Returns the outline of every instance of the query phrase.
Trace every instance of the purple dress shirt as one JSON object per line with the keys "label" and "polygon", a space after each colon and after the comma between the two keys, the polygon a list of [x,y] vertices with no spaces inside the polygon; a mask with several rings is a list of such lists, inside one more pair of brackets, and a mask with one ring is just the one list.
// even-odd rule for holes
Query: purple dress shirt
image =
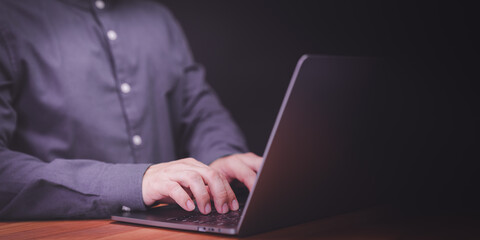
{"label": "purple dress shirt", "polygon": [[0,219],[90,218],[104,218],[126,206],[134,211],[144,209],[141,184],[144,172],[150,165],[186,157],[193,157],[207,164],[222,156],[246,151],[246,145],[241,133],[204,78],[204,69],[194,61],[180,26],[169,11],[156,1],[100,0],[1,0],[0,5]]}

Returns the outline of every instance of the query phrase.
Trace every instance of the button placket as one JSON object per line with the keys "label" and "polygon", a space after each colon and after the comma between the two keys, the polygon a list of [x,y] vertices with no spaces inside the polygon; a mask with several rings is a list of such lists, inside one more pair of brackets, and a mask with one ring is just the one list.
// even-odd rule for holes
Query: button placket
{"label": "button placket", "polygon": [[[93,3],[98,10],[94,12],[99,15],[100,22],[102,22],[104,33],[107,39],[114,65],[115,79],[117,86],[117,90],[119,93],[120,103],[124,114],[130,145],[132,148],[132,155],[135,162],[139,155],[138,152],[144,143],[142,137],[138,134],[139,132],[136,127],[136,123],[135,111],[134,101],[132,93],[133,87],[127,80],[129,75],[125,72],[126,68],[124,59],[123,50],[121,46],[122,42],[119,35],[120,31],[120,26],[117,26],[111,17],[108,11],[98,11],[107,8],[104,0],[98,0]],[[97,3],[97,1],[101,1],[103,3]]]}

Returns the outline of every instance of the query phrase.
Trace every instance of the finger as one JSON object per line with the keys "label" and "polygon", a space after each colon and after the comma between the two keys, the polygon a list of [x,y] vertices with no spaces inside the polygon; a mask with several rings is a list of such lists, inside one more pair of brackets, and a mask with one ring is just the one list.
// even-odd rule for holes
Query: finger
{"label": "finger", "polygon": [[258,172],[263,162],[263,158],[253,153],[245,153],[247,154],[242,155],[241,160],[248,166],[256,172]]}
{"label": "finger", "polygon": [[217,212],[222,213],[226,213],[229,209],[228,204],[228,200],[229,195],[228,194],[227,187],[230,188],[228,182],[223,181],[222,176],[219,172],[209,167],[199,169],[199,172],[202,176],[204,180],[208,185],[210,192],[213,197],[214,204]]}
{"label": "finger", "polygon": [[248,165],[244,164],[237,164],[234,172],[235,178],[241,182],[251,191],[256,180],[257,174]]}
{"label": "finger", "polygon": [[222,179],[224,183],[227,187],[226,187],[228,198],[228,206],[229,206],[231,210],[236,211],[239,209],[239,204],[234,192],[230,185],[228,181],[225,177],[222,177]]}
{"label": "finger", "polygon": [[[235,193],[226,178],[223,178],[224,185],[225,184],[229,186],[227,189],[228,199],[227,204],[230,209],[231,210],[236,211],[239,209],[239,205],[238,200],[236,197]],[[208,186],[208,184],[206,187],[211,199],[213,199],[213,196]],[[222,205],[222,210],[226,211],[224,213],[228,213],[228,209],[224,210]]]}
{"label": "finger", "polygon": [[184,188],[184,189],[190,197],[190,198],[194,199],[194,196],[192,192],[189,188]]}
{"label": "finger", "polygon": [[176,180],[183,186],[189,189],[192,193],[196,201],[200,211],[204,214],[207,214],[211,212],[210,197],[204,181],[201,175],[195,171],[185,171],[177,175]]}
{"label": "finger", "polygon": [[188,211],[192,211],[195,209],[195,205],[190,197],[180,184],[179,184],[175,182],[171,182],[170,186],[168,187],[169,197],[175,201],[179,206]]}

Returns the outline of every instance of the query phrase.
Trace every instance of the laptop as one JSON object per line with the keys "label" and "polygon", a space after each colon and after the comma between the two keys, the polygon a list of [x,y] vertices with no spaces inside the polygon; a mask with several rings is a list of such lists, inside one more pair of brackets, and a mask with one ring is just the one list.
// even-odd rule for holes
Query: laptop
{"label": "laptop", "polygon": [[193,231],[232,235],[250,235],[343,213],[369,206],[378,203],[382,198],[382,190],[389,187],[386,177],[390,175],[386,159],[391,149],[388,147],[389,129],[392,122],[391,105],[387,104],[391,100],[382,65],[379,60],[370,58],[310,55],[304,55],[299,59],[283,101],[264,153],[264,162],[257,175],[257,179],[253,189],[241,203],[241,209],[224,214],[215,213],[214,209],[210,215],[203,215],[197,210],[189,213],[174,205],[159,207],[139,212],[124,212],[111,216],[112,220],[129,223]]}

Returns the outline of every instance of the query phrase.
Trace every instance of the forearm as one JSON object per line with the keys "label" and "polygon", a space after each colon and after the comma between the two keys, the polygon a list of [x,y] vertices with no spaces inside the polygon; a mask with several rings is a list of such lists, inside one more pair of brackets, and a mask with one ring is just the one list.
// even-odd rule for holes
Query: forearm
{"label": "forearm", "polygon": [[143,175],[149,164],[109,164],[92,160],[83,160],[77,159],[73,160],[59,159],[46,163],[28,155],[4,149],[0,153],[0,183],[0,219],[40,219],[63,218],[104,218],[126,206],[132,209],[144,209],[141,188]]}

